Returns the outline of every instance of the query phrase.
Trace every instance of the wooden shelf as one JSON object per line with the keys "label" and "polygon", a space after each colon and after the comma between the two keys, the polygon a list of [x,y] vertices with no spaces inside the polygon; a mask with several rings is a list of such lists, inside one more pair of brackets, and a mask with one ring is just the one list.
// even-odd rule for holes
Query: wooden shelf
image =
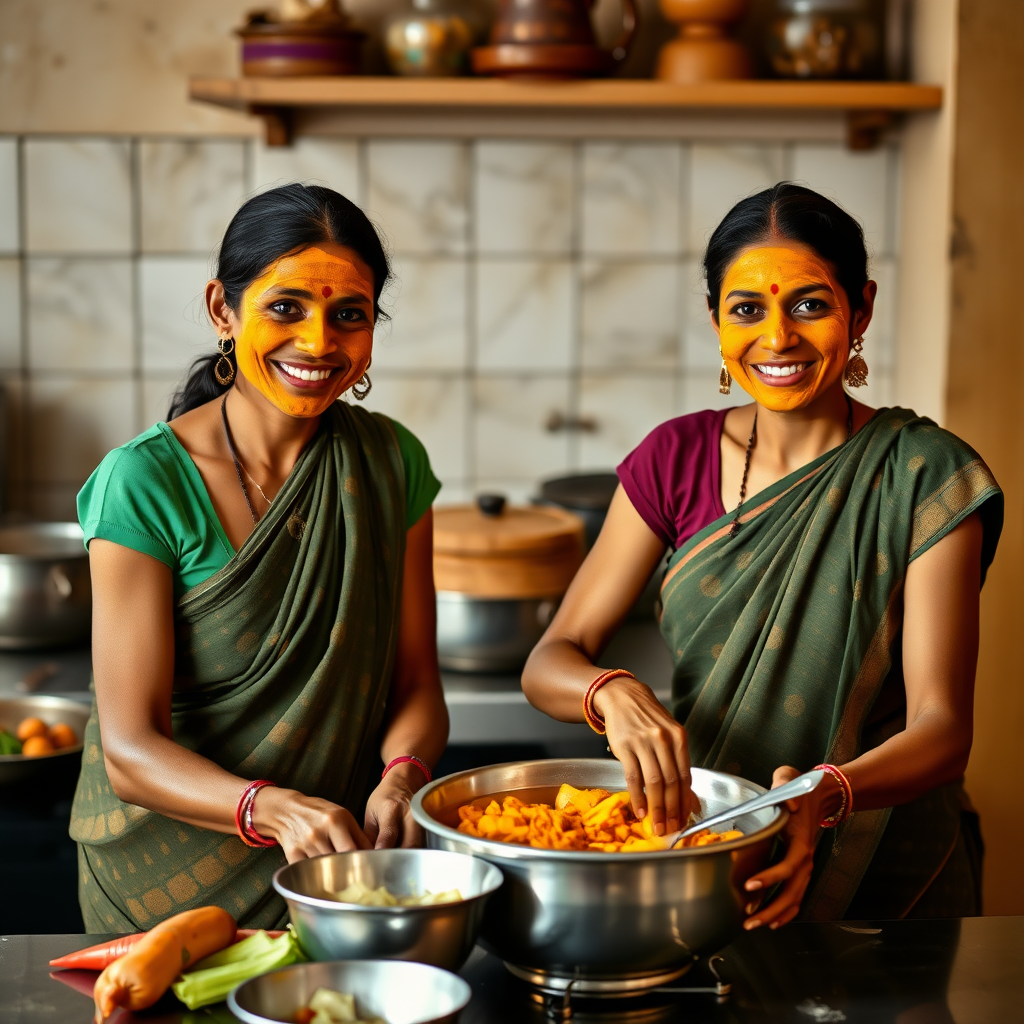
{"label": "wooden shelf", "polygon": [[876,143],[880,132],[902,112],[937,110],[943,105],[941,87],[898,82],[847,82],[725,81],[688,85],[646,80],[520,81],[475,78],[413,79],[390,77],[335,77],[311,78],[192,78],[189,98],[252,113],[264,118],[269,145],[285,145],[290,141],[292,113],[307,108],[371,109],[383,115],[388,110],[427,110],[434,112],[565,111],[624,113],[654,110],[664,115],[694,111],[839,111],[848,113],[852,148],[869,148]]}

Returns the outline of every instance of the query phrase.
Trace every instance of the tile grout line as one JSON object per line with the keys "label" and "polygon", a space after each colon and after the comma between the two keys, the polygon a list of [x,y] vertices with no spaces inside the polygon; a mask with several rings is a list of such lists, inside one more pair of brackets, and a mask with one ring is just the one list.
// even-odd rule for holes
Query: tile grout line
{"label": "tile grout line", "polygon": [[[584,141],[574,140],[571,145],[570,190],[570,227],[569,252],[571,300],[570,319],[570,352],[568,396],[569,404],[567,415],[570,420],[578,420],[582,417],[583,335],[582,313],[584,280],[584,272],[582,252],[583,210],[583,179]],[[572,473],[579,470],[582,458],[582,446],[579,431],[570,430],[566,439],[567,470]]]}
{"label": "tile grout line", "polygon": [[467,221],[465,225],[467,253],[464,267],[466,292],[464,313],[466,337],[463,358],[463,376],[465,381],[463,443],[464,474],[463,478],[471,500],[479,478],[477,435],[478,400],[477,391],[478,350],[479,342],[477,327],[477,292],[479,281],[477,266],[478,253],[477,249],[478,229],[477,188],[478,154],[476,142],[472,140],[462,142],[466,182]]}
{"label": "tile grout line", "polygon": [[[18,247],[19,261],[20,353],[18,377],[21,391],[18,402],[16,435],[19,441],[18,467],[20,480],[15,488],[9,471],[5,482],[8,489],[0,503],[0,511],[7,512],[10,508],[12,492],[20,491],[17,511],[28,512],[30,507],[28,474],[31,463],[30,416],[29,412],[31,400],[29,366],[29,269],[27,231],[27,208],[26,137],[17,136],[15,156]],[[7,424],[13,419],[8,410]]]}
{"label": "tile grout line", "polygon": [[144,403],[143,398],[144,385],[143,358],[141,275],[142,239],[142,188],[140,158],[141,142],[136,136],[129,141],[129,172],[130,176],[132,291],[131,296],[134,394],[135,408],[132,412],[136,435],[145,429],[142,425]]}

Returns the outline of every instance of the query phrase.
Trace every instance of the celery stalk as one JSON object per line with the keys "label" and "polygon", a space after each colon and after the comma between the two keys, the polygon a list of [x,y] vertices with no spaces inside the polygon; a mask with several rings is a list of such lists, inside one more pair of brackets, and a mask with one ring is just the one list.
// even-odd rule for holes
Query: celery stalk
{"label": "celery stalk", "polygon": [[290,928],[286,933],[274,939],[261,932],[199,962],[193,970],[185,973],[172,987],[174,994],[191,1010],[223,1000],[234,987],[249,979],[279,968],[307,960]]}

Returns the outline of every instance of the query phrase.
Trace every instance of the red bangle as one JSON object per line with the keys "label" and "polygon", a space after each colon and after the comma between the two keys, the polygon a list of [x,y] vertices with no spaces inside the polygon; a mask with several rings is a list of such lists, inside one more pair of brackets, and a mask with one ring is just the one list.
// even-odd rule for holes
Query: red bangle
{"label": "red bangle", "polygon": [[630,672],[623,669],[613,669],[605,672],[597,677],[590,685],[583,699],[583,711],[586,722],[598,735],[604,735],[606,731],[604,719],[593,709],[593,697],[600,688],[612,679],[620,677],[637,678]]}
{"label": "red bangle", "polygon": [[852,788],[848,778],[837,766],[829,764],[819,764],[812,770],[822,770],[836,779],[842,789],[842,802],[840,808],[834,814],[823,819],[818,825],[822,828],[834,828],[846,821],[853,810],[853,797]]}
{"label": "red bangle", "polygon": [[418,767],[424,775],[428,783],[432,781],[432,773],[428,765],[423,761],[417,757],[412,755],[403,755],[394,758],[387,764],[382,773],[381,778],[383,779],[392,768],[403,763],[411,763]]}
{"label": "red bangle", "polygon": [[245,844],[251,847],[269,847],[277,845],[277,840],[260,835],[252,825],[252,811],[255,798],[261,788],[277,785],[269,780],[256,780],[247,786],[240,797],[236,809],[235,818],[236,828],[239,836]]}

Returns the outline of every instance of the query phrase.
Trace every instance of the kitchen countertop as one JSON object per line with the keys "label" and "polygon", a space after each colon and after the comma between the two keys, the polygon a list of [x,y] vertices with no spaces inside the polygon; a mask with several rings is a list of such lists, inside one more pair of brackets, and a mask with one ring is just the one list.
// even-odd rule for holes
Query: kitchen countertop
{"label": "kitchen countertop", "polygon": [[[1024,917],[954,920],[790,925],[779,931],[745,933],[722,952],[721,974],[734,988],[723,1002],[710,992],[686,993],[685,988],[706,987],[711,980],[703,961],[669,991],[655,993],[638,1000],[576,1003],[576,1019],[581,1022],[688,1022],[692,1024],[763,1024],[780,1020],[796,1024],[877,1024],[991,1024],[1024,1018],[1024,978],[1021,955],[1024,944]],[[50,977],[47,960],[101,940],[101,935],[0,936],[0,1021],[9,1024],[88,1024],[92,1006],[81,992]],[[497,959],[478,947],[461,973],[473,988],[473,999],[460,1018],[462,1024],[539,1024],[550,1019],[525,985],[511,977]],[[117,1024],[195,1024],[235,1020],[222,1006],[189,1013],[170,997],[145,1014],[118,1016]],[[94,974],[89,972],[63,972],[67,980],[89,990]]]}

